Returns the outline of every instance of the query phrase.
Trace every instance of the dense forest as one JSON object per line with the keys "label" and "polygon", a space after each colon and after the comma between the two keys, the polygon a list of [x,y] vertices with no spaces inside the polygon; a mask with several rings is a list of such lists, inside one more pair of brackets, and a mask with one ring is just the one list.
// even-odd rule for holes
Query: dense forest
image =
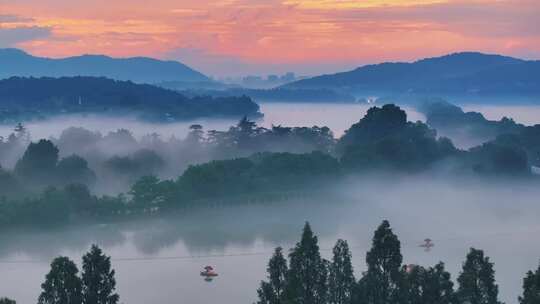
{"label": "dense forest", "polygon": [[162,122],[207,117],[239,117],[245,115],[252,117],[260,116],[259,106],[246,96],[236,97],[231,96],[219,97],[198,96],[189,98],[177,92],[150,85],[138,84],[128,81],[118,81],[105,78],[87,77],[37,78],[24,78],[15,77],[7,79],[0,80],[0,123],[46,118],[50,116],[64,114],[82,114],[86,113],[134,115],[142,119]]}
{"label": "dense forest", "polygon": [[[401,243],[388,221],[384,220],[374,233],[370,250],[365,254],[366,270],[361,273],[355,272],[352,265],[352,252],[346,240],[339,239],[334,246],[329,260],[322,257],[317,237],[312,230],[309,223],[305,224],[300,240],[287,252],[281,247],[276,248],[268,263],[266,280],[261,281],[257,294],[257,304],[283,304],[287,303],[306,304],[386,304],[390,303],[409,304],[501,304],[495,274],[495,265],[482,249],[471,248],[467,254],[455,284],[442,261],[431,267],[405,263],[401,250]],[[114,304],[119,303],[120,297],[116,291],[116,278],[111,259],[97,245],[92,245],[89,252],[82,257],[82,272],[78,268],[76,263],[67,257],[59,256],[53,260],[41,286],[42,290],[38,298],[38,304],[63,303],[75,304],[90,303],[103,303]],[[540,299],[540,268],[526,272],[522,285],[523,290],[518,299],[519,304],[537,304]],[[0,298],[0,304],[14,304],[15,301],[5,298]]]}
{"label": "dense forest", "polygon": [[[192,125],[190,134],[183,140],[161,141],[154,136],[140,142],[134,139],[126,129],[104,136],[80,129],[69,129],[60,138],[29,143],[24,152],[11,169],[0,170],[0,225],[6,226],[67,223],[76,219],[91,220],[100,217],[114,217],[215,204],[259,200],[278,195],[335,183],[350,176],[382,172],[397,174],[444,174],[449,177],[466,177],[510,179],[538,179],[530,170],[536,159],[531,159],[528,147],[518,142],[492,141],[467,150],[459,150],[448,138],[438,137],[436,131],[421,122],[408,122],[405,111],[394,105],[371,108],[365,116],[337,140],[326,127],[294,128],[275,126],[271,129],[262,128],[245,118],[227,131],[209,131],[205,134],[201,125]],[[22,146],[28,135],[20,124],[9,138],[0,142],[0,154],[10,154],[14,145]],[[105,184],[125,183],[126,191],[99,194],[94,185],[101,180]],[[114,152],[108,156],[95,149],[101,145]],[[167,155],[182,155],[183,159],[163,157]],[[58,155],[63,148],[67,151],[62,158]],[[123,155],[114,146],[126,149]],[[163,172],[168,172],[168,177],[163,177]]]}

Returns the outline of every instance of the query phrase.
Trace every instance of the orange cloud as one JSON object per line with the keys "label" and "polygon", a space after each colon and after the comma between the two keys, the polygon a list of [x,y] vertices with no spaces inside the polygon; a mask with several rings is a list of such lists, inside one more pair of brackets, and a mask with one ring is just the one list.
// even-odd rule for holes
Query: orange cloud
{"label": "orange cloud", "polygon": [[[115,56],[133,56],[142,55],[193,61],[204,72],[227,74],[227,69],[220,70],[218,61],[235,62],[240,73],[242,64],[252,67],[259,65],[263,71],[270,65],[280,65],[285,69],[320,65],[320,72],[332,71],[332,66],[339,67],[388,60],[405,60],[463,50],[474,50],[535,58],[540,58],[540,3],[536,0],[266,0],[114,0],[76,0],[30,0],[10,1],[0,0],[3,15],[11,17],[0,18],[0,29],[12,29],[6,36],[12,37],[15,29],[47,29],[44,33],[31,33],[27,30],[26,39],[11,39],[12,46],[24,48],[34,54],[57,57],[89,53],[102,53]],[[183,50],[202,50],[185,58]],[[204,56],[212,59],[205,64]],[[194,60],[195,56],[201,56],[201,60]]]}
{"label": "orange cloud", "polygon": [[414,6],[436,4],[449,2],[447,0],[287,0],[282,3],[289,5],[293,5],[300,8],[307,9],[320,9],[324,10],[341,9],[360,9],[369,8],[392,7],[409,7]]}

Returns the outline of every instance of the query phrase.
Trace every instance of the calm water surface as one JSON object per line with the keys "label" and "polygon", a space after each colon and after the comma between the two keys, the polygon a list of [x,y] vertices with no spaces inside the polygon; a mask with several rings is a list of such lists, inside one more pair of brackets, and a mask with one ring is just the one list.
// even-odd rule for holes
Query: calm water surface
{"label": "calm water surface", "polygon": [[[421,179],[387,183],[369,179],[356,182],[339,190],[340,198],[316,200],[310,197],[300,201],[197,210],[181,215],[112,224],[102,224],[51,231],[18,232],[0,233],[0,295],[14,298],[20,303],[35,303],[51,258],[58,255],[69,255],[80,265],[80,257],[92,243],[97,243],[110,255],[117,274],[118,290],[124,303],[140,304],[155,303],[251,303],[255,301],[258,282],[265,277],[266,264],[274,247],[279,245],[288,249],[297,241],[304,221],[309,220],[319,237],[323,256],[330,258],[330,249],[338,238],[345,238],[351,245],[356,275],[365,270],[365,253],[369,248],[373,231],[383,219],[389,219],[402,243],[404,262],[428,266],[443,260],[455,278],[470,247],[483,248],[494,263],[502,299],[508,303],[515,303],[525,271],[536,267],[540,256],[540,243],[536,241],[540,228],[540,208],[537,197],[540,192],[537,186],[514,185],[510,187],[441,182]],[[203,281],[198,272],[206,265],[214,265],[220,276],[210,283]],[[436,246],[431,252],[425,252],[418,246],[425,237],[434,238]]]}

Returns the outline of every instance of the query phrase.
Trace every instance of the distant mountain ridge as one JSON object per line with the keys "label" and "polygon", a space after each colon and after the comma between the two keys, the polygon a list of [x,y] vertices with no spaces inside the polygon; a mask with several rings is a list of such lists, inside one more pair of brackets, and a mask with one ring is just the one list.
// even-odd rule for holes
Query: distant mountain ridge
{"label": "distant mountain ridge", "polygon": [[214,97],[205,96],[187,97],[177,92],[146,84],[137,84],[132,82],[93,77],[29,78],[13,77],[8,79],[0,80],[0,123],[13,123],[37,119],[43,119],[57,115],[74,114],[92,114],[133,115],[141,119],[162,122],[176,121],[210,117],[217,118],[230,117],[239,118],[244,116],[253,117],[260,117],[259,106],[248,97],[244,96],[236,97]]}
{"label": "distant mountain ridge", "polygon": [[177,61],[164,61],[146,57],[114,58],[102,55],[86,55],[56,59],[33,56],[19,49],[0,49],[0,79],[14,77],[63,77],[80,76],[105,77],[117,80],[130,81],[141,83],[155,83],[167,81],[194,82],[212,82],[207,76]]}
{"label": "distant mountain ridge", "polygon": [[375,64],[363,66],[351,71],[315,77],[291,83],[283,86],[287,88],[322,88],[342,90],[358,94],[375,94],[379,93],[394,94],[414,94],[471,95],[524,94],[529,95],[540,96],[540,61],[530,61],[498,55],[491,55],[474,52],[463,52],[444,56],[424,59],[409,63],[400,62]]}

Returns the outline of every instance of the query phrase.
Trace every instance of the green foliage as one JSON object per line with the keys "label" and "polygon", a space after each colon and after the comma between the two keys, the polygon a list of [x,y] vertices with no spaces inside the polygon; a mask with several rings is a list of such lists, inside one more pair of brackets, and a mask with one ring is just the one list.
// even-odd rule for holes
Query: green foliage
{"label": "green foliage", "polygon": [[463,265],[463,269],[458,278],[459,287],[457,291],[457,297],[460,303],[481,304],[500,304],[498,297],[498,287],[495,282],[495,273],[493,269],[493,263],[490,262],[489,257],[484,256],[484,251],[471,248]]}
{"label": "green foliage", "polygon": [[38,304],[82,304],[82,285],[81,280],[78,276],[78,270],[76,264],[66,257],[57,257],[51,264],[51,271],[46,275],[46,279],[42,286],[42,290],[43,290],[38,299]]}
{"label": "green foliage", "polygon": [[0,166],[0,198],[4,197],[5,198],[11,198],[21,195],[19,194],[24,190],[15,176],[9,172],[4,170]]}
{"label": "green foliage", "polygon": [[286,303],[303,304],[323,304],[327,302],[328,294],[328,262],[321,258],[317,238],[313,233],[309,223],[305,223],[301,240],[289,254],[290,263],[287,278],[288,285],[285,292],[288,302]]}
{"label": "green foliage", "polygon": [[525,151],[519,147],[500,143],[498,142],[489,142],[470,150],[469,157],[472,169],[476,172],[485,175],[495,176],[500,175],[526,175],[530,173],[530,167],[527,155]]}
{"label": "green foliage", "polygon": [[257,291],[259,299],[256,304],[279,304],[286,303],[286,299],[284,297],[285,290],[287,285],[287,279],[288,271],[287,262],[282,252],[282,247],[277,247],[267,267],[268,277],[268,281],[262,281],[260,287]]}
{"label": "green foliage", "polygon": [[58,163],[56,169],[56,173],[58,177],[60,184],[78,183],[81,184],[90,185],[94,184],[96,180],[96,176],[93,171],[89,168],[86,160],[81,157],[77,155],[72,155],[61,159]]}
{"label": "green foliage", "polygon": [[200,165],[190,166],[177,181],[177,195],[184,200],[189,200],[209,198],[221,196],[232,196],[242,194],[252,194],[266,191],[289,190],[307,184],[315,182],[319,179],[331,178],[337,175],[339,171],[339,163],[333,158],[320,152],[314,152],[300,155],[288,153],[269,153],[257,154],[249,158],[240,158],[231,160],[215,161]]}
{"label": "green foliage", "polygon": [[42,183],[47,179],[54,175],[58,159],[59,150],[50,140],[41,140],[36,143],[30,143],[22,158],[17,163],[15,169],[15,174],[23,179],[33,183]]}
{"label": "green foliage", "polygon": [[131,188],[129,193],[132,197],[132,203],[138,206],[149,206],[147,207],[157,206],[161,204],[169,197],[173,191],[174,184],[170,181],[160,181],[157,177],[153,176],[144,176],[137,181]]}
{"label": "green foliage", "polygon": [[[230,128],[226,131],[209,131],[206,140],[209,147],[222,158],[224,156],[229,158],[251,154],[259,152],[281,152],[308,153],[314,151],[319,151],[327,153],[331,153],[334,149],[335,141],[333,134],[328,127],[292,127],[274,126],[270,129],[257,126],[255,122],[251,121],[244,117],[238,124]],[[190,135],[191,138],[196,135]]]}
{"label": "green foliage", "polygon": [[397,237],[392,231],[389,222],[385,220],[378,228],[375,232],[372,242],[372,246],[371,250],[367,252],[366,259],[368,269],[364,276],[359,283],[359,303],[378,304],[389,304],[394,303],[399,299],[400,293],[400,284],[403,278],[403,274],[401,271],[402,257],[400,249],[401,245]]}
{"label": "green foliage", "polygon": [[12,300],[8,298],[0,298],[0,304],[16,304],[16,301]]}
{"label": "green foliage", "polygon": [[329,294],[329,299],[328,303],[333,304],[350,304],[352,300],[352,295],[355,285],[355,281],[351,259],[351,254],[347,241],[339,239],[333,249],[333,257],[329,269],[329,278],[328,282]]}
{"label": "green foliage", "polygon": [[457,304],[453,288],[453,283],[450,278],[450,274],[444,269],[444,263],[439,263],[433,267],[426,268],[415,265],[411,265],[406,269],[404,269],[404,277],[403,284],[400,288],[402,289],[400,293],[402,298],[403,303],[414,304],[430,304],[434,303],[441,304]]}
{"label": "green foliage", "polygon": [[52,187],[45,189],[42,194],[37,197],[29,198],[15,201],[3,200],[0,199],[0,227],[11,226],[51,226],[69,223],[70,219],[79,219],[83,218],[87,220],[93,217],[104,216],[118,215],[124,212],[126,204],[122,196],[116,197],[104,197],[98,198],[90,194],[89,190],[86,186],[78,184],[72,184],[60,189]]}
{"label": "green foliage", "polygon": [[523,280],[523,294],[519,298],[519,304],[540,304],[540,267],[535,271],[528,271],[525,278]]}
{"label": "green foliage", "polygon": [[114,292],[116,288],[115,271],[111,269],[110,257],[104,255],[101,249],[93,244],[90,250],[83,258],[83,264],[82,281],[83,285],[82,290],[82,303],[87,304],[116,304],[119,300],[119,295]]}
{"label": "green foliage", "polygon": [[407,122],[406,112],[394,105],[389,104],[381,108],[375,107],[369,109],[365,117],[361,119],[359,123],[353,125],[338,142],[338,150],[342,156],[341,160],[344,167],[350,170],[369,169],[387,169],[403,171],[412,171],[425,170],[436,162],[455,155],[457,151],[449,139],[443,138],[438,139],[435,132],[422,122]]}

